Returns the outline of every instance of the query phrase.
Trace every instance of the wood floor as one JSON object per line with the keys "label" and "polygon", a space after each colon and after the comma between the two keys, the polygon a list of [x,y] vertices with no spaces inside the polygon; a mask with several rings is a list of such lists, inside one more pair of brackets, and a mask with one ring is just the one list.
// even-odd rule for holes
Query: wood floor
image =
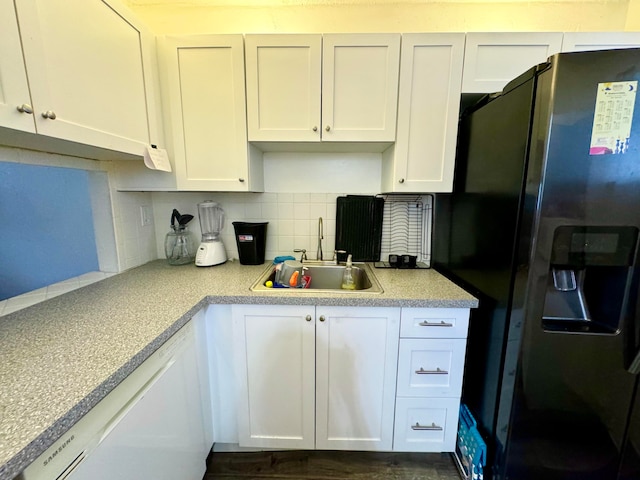
{"label": "wood floor", "polygon": [[210,456],[209,468],[203,480],[269,479],[274,480],[383,480],[461,480],[450,454],[387,453],[369,452],[304,451],[272,451],[270,452],[253,452],[215,453]]}

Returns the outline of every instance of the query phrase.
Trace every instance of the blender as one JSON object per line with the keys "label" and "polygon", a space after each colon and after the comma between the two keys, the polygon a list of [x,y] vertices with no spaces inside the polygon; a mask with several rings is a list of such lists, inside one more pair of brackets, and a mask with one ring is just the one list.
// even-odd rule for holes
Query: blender
{"label": "blender", "polygon": [[226,263],[227,257],[224,245],[220,237],[220,233],[224,225],[225,216],[224,211],[218,203],[209,200],[198,204],[198,212],[202,236],[201,242],[197,251],[195,261],[196,266],[211,266]]}

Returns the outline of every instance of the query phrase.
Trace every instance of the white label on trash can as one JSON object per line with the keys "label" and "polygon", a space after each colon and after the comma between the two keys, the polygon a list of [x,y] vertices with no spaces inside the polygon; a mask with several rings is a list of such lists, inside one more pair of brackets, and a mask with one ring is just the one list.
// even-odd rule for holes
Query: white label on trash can
{"label": "white label on trash can", "polygon": [[239,242],[252,242],[254,239],[253,235],[238,235],[238,238]]}

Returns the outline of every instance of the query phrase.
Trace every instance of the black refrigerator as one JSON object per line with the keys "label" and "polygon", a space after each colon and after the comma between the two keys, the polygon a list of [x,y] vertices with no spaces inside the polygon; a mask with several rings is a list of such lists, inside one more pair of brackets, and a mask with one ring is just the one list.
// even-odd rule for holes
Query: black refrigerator
{"label": "black refrigerator", "polygon": [[637,391],[640,368],[640,260],[637,249],[640,224],[640,95],[636,94],[640,81],[640,49],[557,54],[510,82],[500,94],[487,95],[461,115],[453,194],[435,195],[432,266],[479,297],[479,309],[472,309],[462,399],[476,419],[489,451],[485,478],[519,480],[537,479],[623,480],[640,479],[640,395]]}

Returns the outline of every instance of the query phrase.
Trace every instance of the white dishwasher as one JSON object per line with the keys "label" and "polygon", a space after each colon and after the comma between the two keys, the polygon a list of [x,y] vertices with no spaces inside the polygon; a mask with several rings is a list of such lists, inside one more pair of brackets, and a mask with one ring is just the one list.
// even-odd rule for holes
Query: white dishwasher
{"label": "white dishwasher", "polygon": [[201,480],[206,470],[205,462],[211,446],[206,444],[199,382],[194,323],[189,322],[99,403],[21,474],[24,480],[103,480],[152,478],[158,480]]}

